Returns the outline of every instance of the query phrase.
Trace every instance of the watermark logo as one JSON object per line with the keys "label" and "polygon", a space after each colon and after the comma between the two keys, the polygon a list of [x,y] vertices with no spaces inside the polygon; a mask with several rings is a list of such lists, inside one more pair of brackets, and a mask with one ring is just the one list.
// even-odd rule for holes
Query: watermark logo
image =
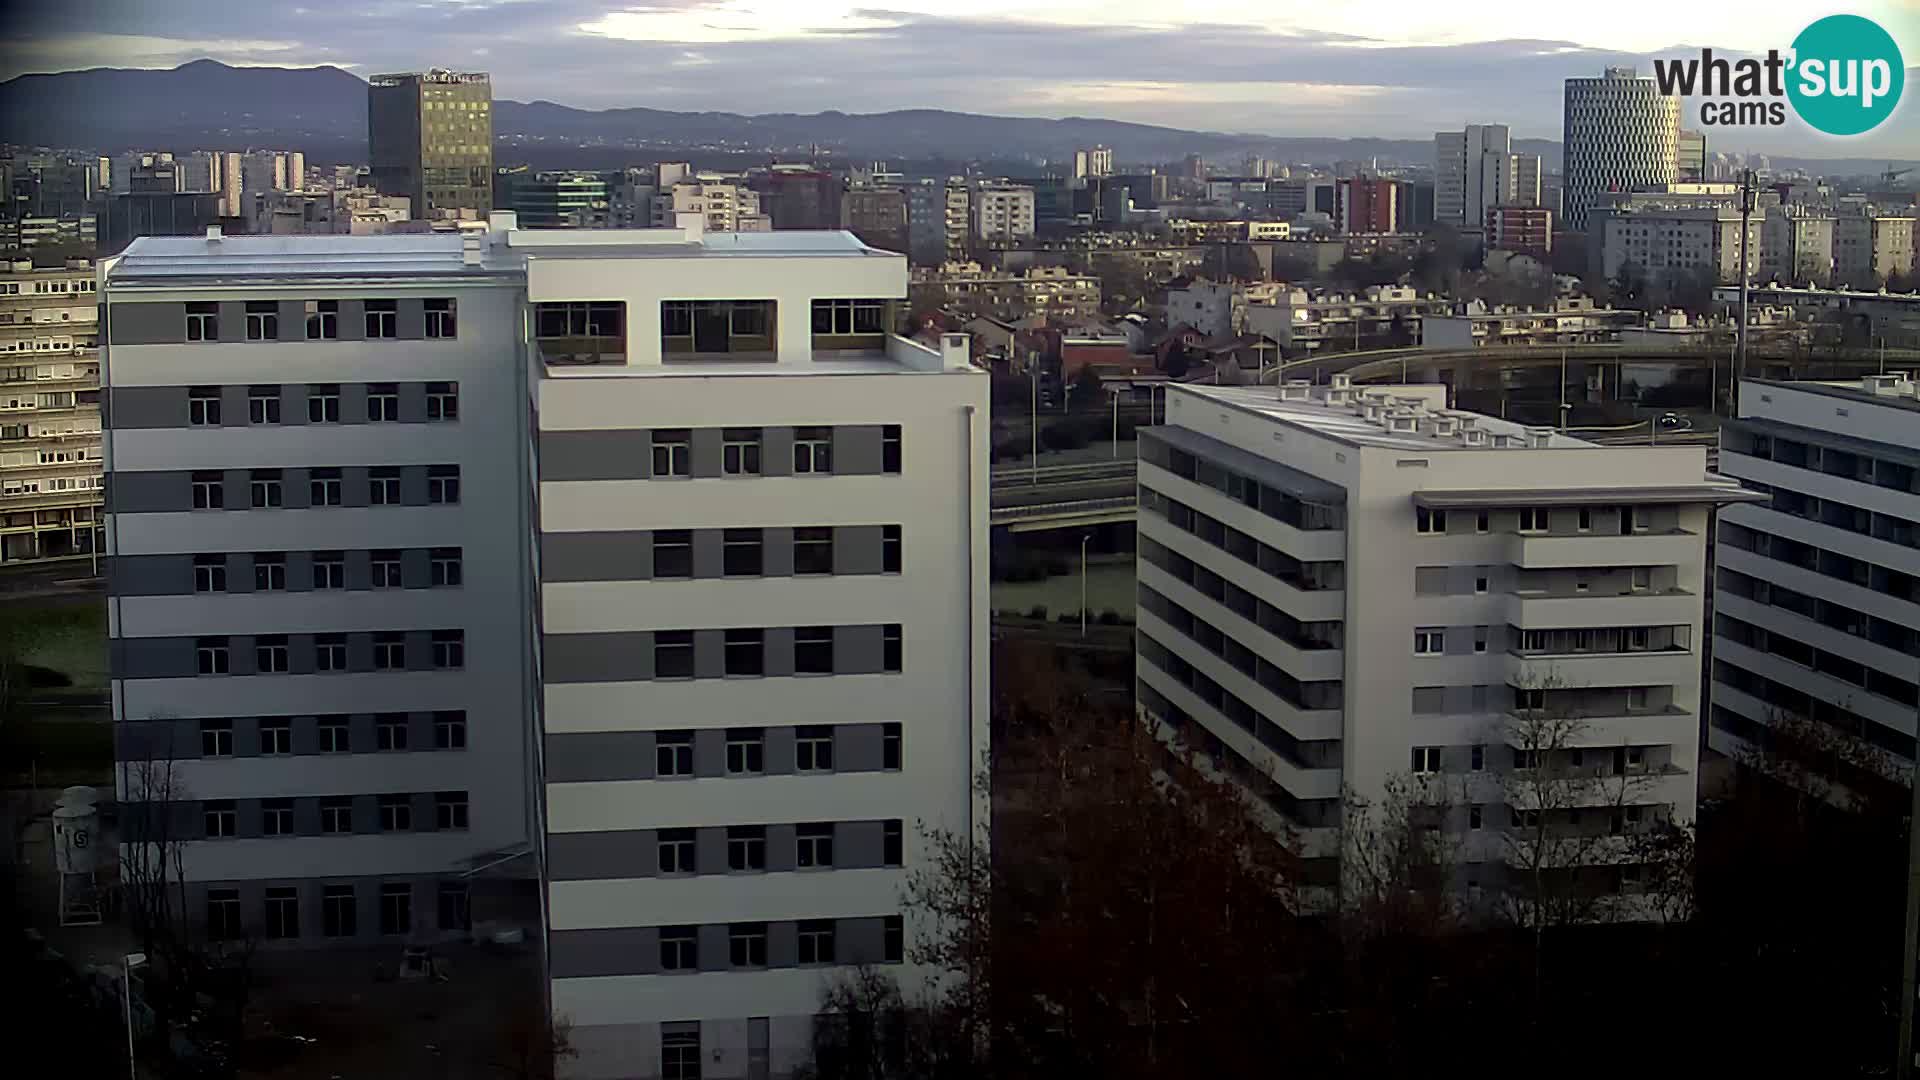
{"label": "watermark logo", "polygon": [[1788,54],[1772,49],[1764,57],[1730,61],[1705,48],[1697,59],[1655,61],[1656,82],[1664,95],[1709,97],[1700,104],[1699,121],[1704,126],[1779,126],[1786,123],[1788,105],[1809,126],[1828,135],[1854,136],[1875,129],[1895,111],[1904,88],[1905,64],[1894,39],[1873,20],[1848,14],[1824,17],[1809,25],[1796,37]]}

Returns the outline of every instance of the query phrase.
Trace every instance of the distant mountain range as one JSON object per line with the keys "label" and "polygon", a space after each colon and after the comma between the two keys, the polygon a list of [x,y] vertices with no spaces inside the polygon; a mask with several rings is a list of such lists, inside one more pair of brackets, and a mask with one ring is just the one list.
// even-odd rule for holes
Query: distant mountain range
{"label": "distant mountain range", "polygon": [[[1428,163],[1433,145],[1427,140],[1298,138],[1198,131],[1081,117],[1053,119],[1002,117],[935,110],[903,110],[879,113],[760,114],[674,112],[644,108],[584,110],[544,101],[526,103],[502,99],[495,104],[496,159],[556,167],[597,156],[604,166],[675,156],[694,158],[800,153],[816,146],[844,159],[1063,159],[1076,147],[1104,143],[1121,162],[1169,162],[1195,152],[1224,165],[1254,153],[1284,163],[1379,159],[1384,164]],[[17,77],[0,84],[0,137],[11,143],[115,151],[130,149],[243,149],[250,146],[302,149],[313,162],[365,160],[367,83],[341,68],[234,67],[203,59],[170,70],[104,68]],[[1774,164],[1836,175],[1876,173],[1886,165],[1878,159],[1813,160],[1774,156]],[[1539,154],[1554,169],[1561,158],[1557,141],[1521,139],[1515,150]]]}

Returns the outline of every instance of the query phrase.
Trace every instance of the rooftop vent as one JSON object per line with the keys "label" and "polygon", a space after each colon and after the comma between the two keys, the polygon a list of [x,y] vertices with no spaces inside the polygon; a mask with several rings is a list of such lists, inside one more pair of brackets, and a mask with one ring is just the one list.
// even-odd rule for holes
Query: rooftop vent
{"label": "rooftop vent", "polygon": [[1331,385],[1334,389],[1341,390],[1350,389],[1352,384],[1350,374],[1338,373],[1331,376]]}
{"label": "rooftop vent", "polygon": [[1912,394],[1910,380],[1908,374],[1903,372],[1890,372],[1892,373],[1862,376],[1862,389],[1877,396],[1908,396]]}
{"label": "rooftop vent", "polygon": [[1400,433],[1415,433],[1418,429],[1418,418],[1412,415],[1396,414],[1389,418],[1388,429],[1393,432]]}
{"label": "rooftop vent", "polygon": [[211,224],[206,227],[205,238],[209,243],[219,243],[222,239],[222,227],[218,224]]}
{"label": "rooftop vent", "polygon": [[462,250],[463,264],[469,266],[479,266],[482,261],[482,250],[481,237],[475,232],[469,231],[462,234]]}
{"label": "rooftop vent", "polygon": [[1553,428],[1547,427],[1528,427],[1526,431],[1526,445],[1532,448],[1542,448],[1550,446],[1555,433]]}
{"label": "rooftop vent", "polygon": [[1311,385],[1308,381],[1294,379],[1283,382],[1279,388],[1279,398],[1283,401],[1306,401],[1309,397]]}
{"label": "rooftop vent", "polygon": [[1446,416],[1441,416],[1433,419],[1432,424],[1433,434],[1438,437],[1449,438],[1454,436],[1458,428],[1458,421],[1454,417]]}
{"label": "rooftop vent", "polygon": [[1488,433],[1485,429],[1463,427],[1458,434],[1461,444],[1468,446],[1488,446]]}
{"label": "rooftop vent", "polygon": [[1351,390],[1339,387],[1334,387],[1325,392],[1324,403],[1330,406],[1339,406],[1347,404],[1350,399]]}
{"label": "rooftop vent", "polygon": [[1368,401],[1362,406],[1364,418],[1370,423],[1380,423],[1383,417],[1383,408],[1377,401]]}

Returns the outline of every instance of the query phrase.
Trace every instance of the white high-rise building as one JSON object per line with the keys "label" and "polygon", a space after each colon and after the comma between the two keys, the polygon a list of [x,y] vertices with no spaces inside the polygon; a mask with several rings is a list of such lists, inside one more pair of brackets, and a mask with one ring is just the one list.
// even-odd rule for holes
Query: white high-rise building
{"label": "white high-rise building", "polygon": [[[784,1075],[806,1061],[824,982],[850,964],[882,965],[911,989],[930,973],[905,963],[922,928],[902,908],[904,884],[930,857],[921,826],[983,836],[989,809],[971,787],[988,739],[987,381],[956,334],[934,349],[892,334],[909,280],[904,257],[867,248],[847,233],[706,234],[701,216],[674,230],[527,231],[497,212],[484,233],[340,237],[140,238],[107,273],[114,683],[125,802],[140,802],[140,764],[162,755],[184,771],[185,805],[128,819],[177,822],[184,831],[187,907],[215,933],[248,932],[268,945],[405,942],[515,924],[544,929],[548,997],[579,1053],[562,1067],[580,1077]],[[538,911],[504,881],[544,874]]]}
{"label": "white high-rise building", "polygon": [[1761,253],[1759,274],[1762,281],[1776,281],[1786,284],[1831,284],[1833,270],[1835,219],[1831,213],[1798,206],[1774,205],[1766,209],[1761,229]]}
{"label": "white high-rise building", "polygon": [[1562,220],[1568,230],[1585,230],[1589,211],[1607,192],[1628,192],[1674,183],[1678,178],[1679,98],[1661,94],[1654,79],[1639,77],[1632,67],[1609,67],[1601,78],[1567,78],[1564,97]]}
{"label": "white high-rise building", "polygon": [[[1594,782],[1577,800],[1546,806],[1544,826],[1555,837],[1599,837],[1694,816],[1707,530],[1714,505],[1747,495],[1734,485],[1708,480],[1702,447],[1604,448],[1557,432],[1444,408],[1444,386],[1354,387],[1337,375],[1329,388],[1179,386],[1170,391],[1166,425],[1140,431],[1138,704],[1244,781],[1322,857],[1338,853],[1343,792],[1377,801],[1395,777],[1433,786],[1454,804],[1443,827],[1458,841],[1467,879],[1498,891],[1522,845],[1511,831],[1541,807],[1518,792],[1542,772]],[[1552,744],[1527,742],[1542,716],[1559,722]]]}
{"label": "white high-rise building", "polygon": [[990,183],[977,185],[972,192],[973,235],[981,241],[1007,243],[1033,236],[1035,229],[1036,202],[1033,188],[1022,185]]}
{"label": "white high-rise building", "polygon": [[701,216],[704,229],[709,232],[766,232],[771,230],[770,219],[762,211],[759,193],[748,188],[737,176],[707,173],[681,178],[652,197],[652,223],[654,227],[671,227],[675,222],[686,220],[681,215],[696,214]]}
{"label": "white high-rise building", "polygon": [[1884,214],[1870,208],[1849,206],[1836,216],[1833,223],[1834,277],[1856,289],[1871,290],[1882,285],[1895,273],[1911,273],[1915,267],[1915,217],[1910,214]]}
{"label": "white high-rise building", "polygon": [[220,182],[217,188],[221,196],[222,212],[226,217],[240,217],[243,212],[245,185],[244,156],[237,152],[222,152],[220,156]]}
{"label": "white high-rise building", "polygon": [[1920,673],[1920,558],[1920,406],[1915,383],[1902,373],[1843,383],[1742,381],[1736,418],[1723,422],[1719,468],[1765,495],[1766,502],[1724,509],[1719,520],[1716,549],[1715,628],[1710,745],[1719,752],[1737,756],[1783,715],[1827,726],[1842,741],[1858,740],[1899,771],[1911,770]]}
{"label": "white high-rise building", "polygon": [[1541,165],[1539,156],[1512,153],[1510,130],[1506,125],[1467,125],[1463,131],[1435,133],[1435,220],[1467,228],[1484,228],[1488,209],[1505,206],[1539,206],[1541,197]]}
{"label": "white high-rise building", "polygon": [[29,259],[19,259],[0,270],[0,565],[85,555],[97,550],[102,474],[96,272],[86,259],[74,259],[62,268],[35,269]]}

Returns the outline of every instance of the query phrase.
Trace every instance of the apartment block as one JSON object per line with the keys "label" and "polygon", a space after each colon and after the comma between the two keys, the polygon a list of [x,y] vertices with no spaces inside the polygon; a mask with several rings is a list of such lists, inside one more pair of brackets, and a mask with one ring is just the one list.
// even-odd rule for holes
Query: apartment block
{"label": "apartment block", "polygon": [[188,831],[188,904],[213,931],[308,943],[418,940],[510,923],[542,929],[549,999],[579,1052],[562,1069],[579,1077],[783,1076],[806,1061],[823,988],[852,964],[882,965],[910,988],[931,974],[907,962],[923,928],[902,907],[902,887],[928,857],[922,827],[984,836],[987,809],[970,784],[987,748],[987,385],[957,334],[936,349],[893,335],[907,289],[906,260],[840,232],[708,234],[701,215],[672,230],[523,230],[502,211],[482,234],[141,240],[107,273],[114,677],[125,799],[138,803],[141,765],[163,754],[182,771],[186,791],[165,819]]}
{"label": "apartment block", "polygon": [[[1740,280],[1742,220],[1739,210],[1725,206],[1676,204],[1667,206],[1647,205],[1614,208],[1594,207],[1590,214],[1590,235],[1596,242],[1589,248],[1598,254],[1600,272],[1614,279],[1629,265],[1651,280],[1671,274],[1707,273],[1716,283]],[[1747,223],[1745,252],[1748,274],[1758,273],[1762,262],[1764,218],[1755,214]]]}
{"label": "apartment block", "polygon": [[1776,205],[1767,208],[1762,225],[1759,276],[1766,280],[1794,284],[1829,284],[1832,280],[1835,246],[1835,219],[1832,214],[1797,206]]}
{"label": "apartment block", "polygon": [[1541,200],[1541,165],[1539,156],[1512,153],[1510,128],[1506,125],[1467,125],[1462,131],[1435,133],[1434,219],[1460,227],[1477,227],[1494,207],[1537,207]]}
{"label": "apartment block", "polygon": [[88,260],[74,259],[61,268],[37,269],[25,259],[13,261],[0,276],[0,566],[85,555],[97,550],[102,481],[96,274]]}
{"label": "apartment block", "polygon": [[1717,532],[1710,746],[1736,757],[1763,739],[1765,730],[1783,716],[1815,721],[1843,742],[1857,741],[1898,771],[1911,771],[1920,669],[1920,432],[1920,406],[1915,383],[1903,373],[1838,383],[1743,380],[1736,418],[1723,422],[1719,470],[1755,491],[1764,501],[1723,510]]}
{"label": "apartment block", "polygon": [[1012,243],[1032,236],[1035,230],[1036,203],[1034,189],[1024,185],[998,184],[981,184],[972,191],[973,236],[987,243]]}
{"label": "apartment block", "polygon": [[[1164,426],[1140,432],[1138,704],[1251,788],[1278,819],[1300,830],[1311,855],[1339,853],[1343,791],[1377,801],[1395,779],[1445,798],[1444,831],[1458,842],[1467,883],[1495,892],[1518,870],[1524,835],[1542,829],[1552,839],[1615,836],[1694,816],[1707,530],[1714,505],[1747,496],[1733,484],[1709,481],[1702,447],[1604,448],[1553,431],[1447,409],[1443,386],[1354,387],[1338,375],[1329,387],[1173,387]],[[1611,877],[1609,885],[1631,888],[1633,866],[1601,845],[1589,850],[1596,864],[1554,870]],[[1543,770],[1589,782],[1578,799],[1550,803],[1527,790]],[[1540,717],[1557,722],[1551,742],[1536,739]]]}
{"label": "apartment block", "polygon": [[687,214],[700,214],[705,232],[766,232],[772,229],[771,220],[762,212],[760,195],[733,176],[704,173],[682,178],[669,185],[663,183],[661,192],[653,196],[652,223],[654,227],[672,227]]}
{"label": "apartment block", "polygon": [[1855,289],[1872,289],[1882,285],[1894,274],[1911,274],[1915,267],[1915,218],[1911,215],[1879,214],[1870,210],[1855,210],[1836,216],[1833,226],[1834,277]]}

